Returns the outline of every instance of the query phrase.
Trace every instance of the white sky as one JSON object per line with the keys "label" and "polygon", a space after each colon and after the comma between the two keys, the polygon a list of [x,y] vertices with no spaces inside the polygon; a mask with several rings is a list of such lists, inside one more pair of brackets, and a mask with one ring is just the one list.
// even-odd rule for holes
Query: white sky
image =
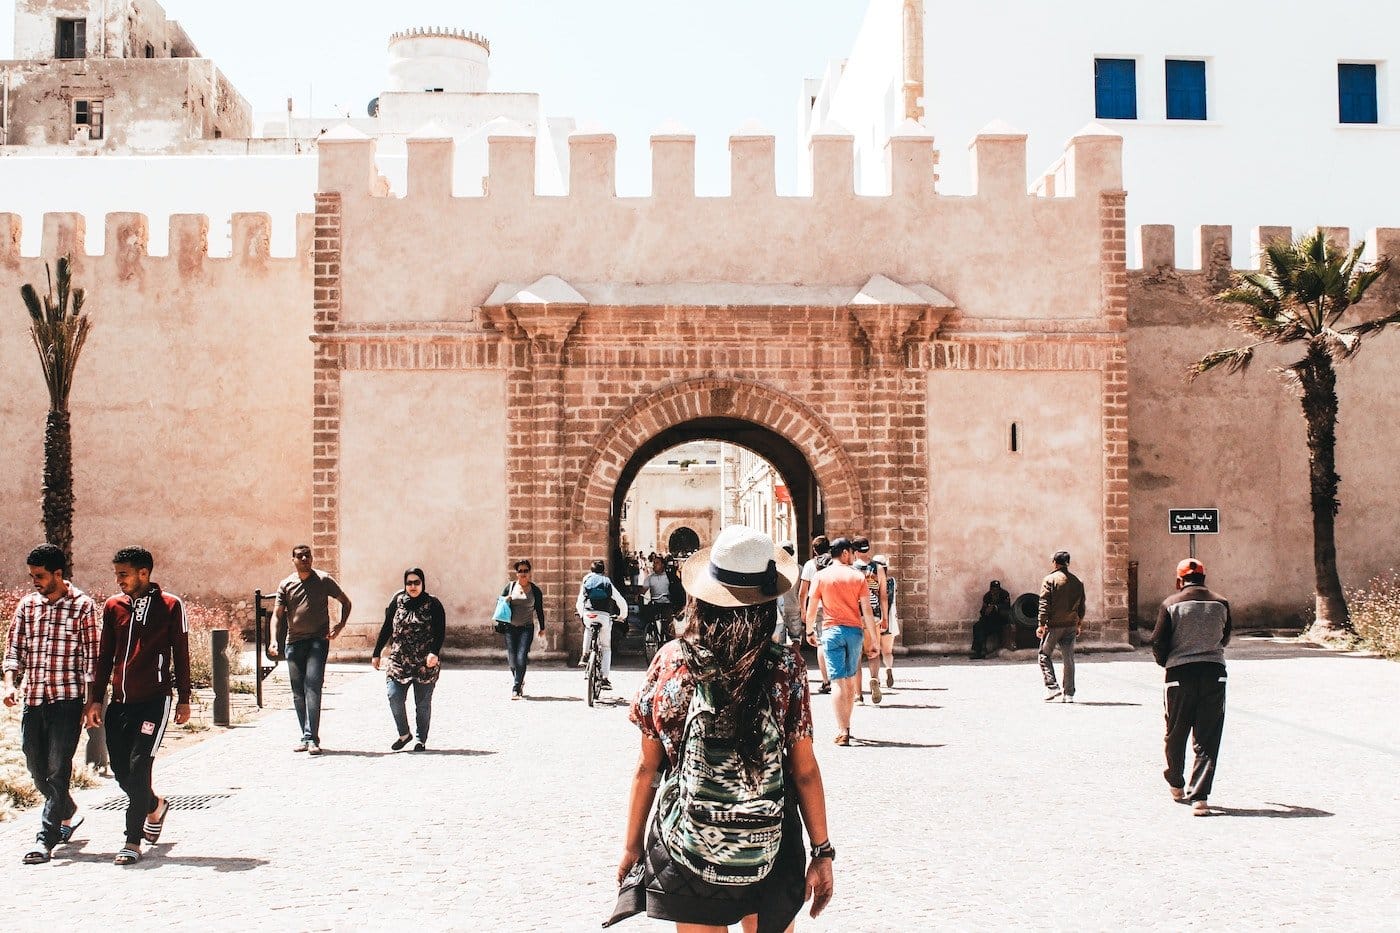
{"label": "white sky", "polygon": [[[169,16],[180,21],[205,56],[213,58],[260,114],[283,111],[290,95],[299,114],[305,114],[313,92],[317,115],[333,114],[338,104],[358,116],[385,85],[387,36],[410,26],[462,27],[484,34],[492,42],[492,91],[538,91],[550,114],[598,123],[619,136],[620,193],[644,193],[650,188],[648,135],[667,120],[675,119],[697,134],[698,190],[703,194],[723,193],[728,187],[728,136],[752,117],[777,135],[780,188],[792,187],[796,114],[802,78],[820,76],[829,61],[849,54],[867,6],[865,0],[460,0],[236,0],[162,0]],[[0,0],[0,50],[13,54],[13,0]]]}

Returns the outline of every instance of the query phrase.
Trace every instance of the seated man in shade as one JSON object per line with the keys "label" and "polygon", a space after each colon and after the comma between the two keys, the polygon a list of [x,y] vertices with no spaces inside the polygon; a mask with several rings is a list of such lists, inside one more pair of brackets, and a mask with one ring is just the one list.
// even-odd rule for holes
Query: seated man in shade
{"label": "seated man in shade", "polygon": [[1002,588],[999,580],[992,580],[988,591],[983,597],[978,619],[973,627],[971,659],[984,659],[987,654],[986,646],[988,635],[994,635],[1004,643],[1004,627],[1012,621],[1011,612],[1011,601],[1009,592]]}

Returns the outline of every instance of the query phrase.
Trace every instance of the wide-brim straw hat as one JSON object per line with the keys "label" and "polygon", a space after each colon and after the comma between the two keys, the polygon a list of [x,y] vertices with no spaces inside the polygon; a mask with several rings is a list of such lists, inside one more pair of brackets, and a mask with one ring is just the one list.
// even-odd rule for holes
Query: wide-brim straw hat
{"label": "wide-brim straw hat", "polygon": [[775,544],[769,535],[743,526],[729,526],[721,531],[711,546],[702,549],[687,559],[682,568],[682,582],[687,595],[716,606],[729,608],[756,605],[771,601],[793,588],[801,570],[794,557]]}

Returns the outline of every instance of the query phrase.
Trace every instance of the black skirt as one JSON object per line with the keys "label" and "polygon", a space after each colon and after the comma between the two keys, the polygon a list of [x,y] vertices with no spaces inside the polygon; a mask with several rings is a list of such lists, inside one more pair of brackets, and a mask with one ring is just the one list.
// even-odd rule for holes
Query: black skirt
{"label": "black skirt", "polygon": [[792,922],[804,903],[806,867],[806,852],[799,809],[790,796],[784,812],[781,843],[773,867],[763,880],[742,886],[717,885],[705,881],[688,868],[672,859],[653,818],[645,853],[646,875],[645,903],[647,915],[651,918],[679,923],[725,926],[738,924],[744,916],[758,914],[758,933],[782,933]]}

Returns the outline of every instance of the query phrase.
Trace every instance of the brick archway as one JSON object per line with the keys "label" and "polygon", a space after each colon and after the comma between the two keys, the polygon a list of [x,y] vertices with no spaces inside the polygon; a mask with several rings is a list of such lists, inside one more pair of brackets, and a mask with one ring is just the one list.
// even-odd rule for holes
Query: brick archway
{"label": "brick archway", "polygon": [[628,462],[640,447],[665,430],[699,419],[726,418],[750,422],[780,435],[804,454],[820,488],[827,511],[829,526],[842,531],[865,528],[866,506],[854,464],[832,430],[809,407],[792,397],[761,384],[706,377],[668,385],[636,402],[611,423],[597,439],[577,481],[570,507],[574,530],[607,526],[614,492]]}

